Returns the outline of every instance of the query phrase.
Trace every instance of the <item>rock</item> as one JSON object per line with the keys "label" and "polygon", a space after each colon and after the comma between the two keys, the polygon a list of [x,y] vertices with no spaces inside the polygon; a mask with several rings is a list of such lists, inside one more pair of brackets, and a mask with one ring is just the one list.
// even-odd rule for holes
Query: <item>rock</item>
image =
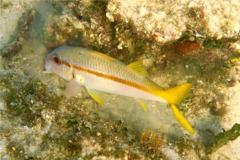
{"label": "rock", "polygon": [[240,14],[240,2],[235,0],[215,2],[215,0],[205,1],[197,0],[193,1],[187,0],[182,0],[177,2],[173,1],[162,1],[158,0],[156,1],[134,0],[128,1],[114,0],[110,0],[107,7],[107,11],[106,15],[110,21],[120,21],[132,26],[135,28],[135,32],[140,35],[142,34],[146,37],[154,40],[159,43],[163,44],[168,42],[175,41],[181,37],[183,33],[189,30],[196,30],[203,33],[207,36],[216,38],[216,39],[236,37],[239,32],[240,24],[240,16],[236,16]]}
{"label": "rock", "polygon": [[17,52],[21,47],[21,42],[25,32],[28,28],[27,23],[28,25],[29,15],[34,13],[28,10],[33,7],[28,3],[22,0],[18,1],[13,0],[11,1],[2,1],[0,7],[1,12],[0,13],[0,20],[1,24],[0,29],[0,55],[4,54],[10,51],[11,52]]}

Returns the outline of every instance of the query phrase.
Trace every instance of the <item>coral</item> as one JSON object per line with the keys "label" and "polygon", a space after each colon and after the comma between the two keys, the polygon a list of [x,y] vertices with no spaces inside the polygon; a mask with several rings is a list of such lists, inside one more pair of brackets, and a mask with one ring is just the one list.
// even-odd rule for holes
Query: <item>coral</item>
{"label": "coral", "polygon": [[237,41],[232,43],[231,42],[229,48],[235,52],[239,54],[240,54],[240,40]]}
{"label": "coral", "polygon": [[177,2],[173,1],[163,2],[165,1],[155,1],[147,2],[143,0],[124,1],[116,0],[110,0],[107,7],[107,12],[106,14],[109,20],[113,22],[118,21],[122,21],[128,25],[130,24],[134,26],[136,34],[140,33],[142,34],[138,36],[150,39],[163,44],[171,41],[175,41],[181,37],[187,30],[191,30],[200,31],[209,37],[213,37],[217,39],[232,37],[236,37],[239,32],[239,17],[236,15],[239,15],[239,9],[240,5],[239,2],[232,0],[227,2],[223,2],[215,3],[215,0],[212,0],[207,2],[203,2],[199,0],[193,1],[186,0]]}
{"label": "coral", "polygon": [[164,157],[164,155],[161,151],[162,147],[163,149],[164,144],[163,140],[149,129],[145,132],[142,132],[140,139],[140,142],[142,146],[150,156],[151,158],[155,158]]}
{"label": "coral", "polygon": [[112,36],[112,27],[110,23],[106,22],[104,15],[104,9],[106,5],[106,1],[101,1],[89,0],[91,1],[86,1],[64,2],[69,9],[66,14],[59,16],[54,16],[46,25],[44,29],[44,34],[43,38],[48,48],[54,48],[62,44],[77,45],[83,44],[87,46],[104,50],[106,48],[110,51]]}
{"label": "coral", "polygon": [[[186,29],[184,25],[185,19],[181,18],[181,21],[178,21],[177,15],[177,8],[175,13],[173,11],[174,6],[179,9],[177,5],[169,4],[158,1],[154,1],[150,3],[148,2],[135,0],[130,2],[126,2],[115,0],[109,2],[107,9],[107,16],[110,21],[122,21],[127,24],[131,24],[134,26],[134,30],[136,34],[140,33],[142,34],[137,36],[141,37],[145,37],[157,41],[155,42],[164,43],[168,41],[172,41],[180,38],[182,31]],[[168,30],[164,30],[162,27],[168,28]],[[170,19],[167,17],[169,16],[173,17]],[[141,5],[135,5],[139,3]]]}

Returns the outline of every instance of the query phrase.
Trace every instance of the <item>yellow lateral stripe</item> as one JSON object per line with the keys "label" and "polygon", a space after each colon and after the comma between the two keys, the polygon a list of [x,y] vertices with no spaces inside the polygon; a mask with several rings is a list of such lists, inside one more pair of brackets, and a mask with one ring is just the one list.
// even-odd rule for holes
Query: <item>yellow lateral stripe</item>
{"label": "yellow lateral stripe", "polygon": [[83,71],[90,74],[98,76],[104,78],[115,81],[116,82],[117,82],[133,87],[144,91],[149,92],[149,89],[146,88],[134,82],[133,82],[126,80],[116,77],[109,75],[104,74],[91,70],[81,67],[71,64],[65,61],[62,61],[62,64],[67,65],[65,66],[71,67],[79,71]]}

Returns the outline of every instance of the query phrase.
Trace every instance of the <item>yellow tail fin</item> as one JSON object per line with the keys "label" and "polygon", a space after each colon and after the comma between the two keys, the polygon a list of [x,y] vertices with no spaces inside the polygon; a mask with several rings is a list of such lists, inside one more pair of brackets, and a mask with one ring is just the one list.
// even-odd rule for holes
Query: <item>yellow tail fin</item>
{"label": "yellow tail fin", "polygon": [[177,120],[181,125],[181,126],[187,130],[192,134],[196,133],[195,132],[191,125],[190,124],[187,120],[181,113],[174,104],[171,104],[171,108],[174,115]]}
{"label": "yellow tail fin", "polygon": [[193,84],[187,83],[186,83],[179,86],[165,90],[155,91],[151,92],[155,95],[161,98],[166,100],[169,104],[171,107],[173,113],[176,119],[181,125],[181,126],[187,130],[191,133],[194,134],[194,131],[190,124],[187,120],[180,112],[175,105],[176,104],[180,103],[188,94],[190,92],[192,85]]}
{"label": "yellow tail fin", "polygon": [[165,90],[166,94],[170,97],[166,97],[168,98],[167,101],[171,104],[177,104],[181,102],[185,97],[186,99],[186,97],[190,91],[192,86],[193,85],[189,83],[185,83],[185,84],[180,85],[176,87]]}
{"label": "yellow tail fin", "polygon": [[165,90],[152,90],[151,93],[165,100],[170,104],[177,104],[179,103],[187,96],[191,89],[192,85],[193,84],[187,83],[180,85],[176,87]]}

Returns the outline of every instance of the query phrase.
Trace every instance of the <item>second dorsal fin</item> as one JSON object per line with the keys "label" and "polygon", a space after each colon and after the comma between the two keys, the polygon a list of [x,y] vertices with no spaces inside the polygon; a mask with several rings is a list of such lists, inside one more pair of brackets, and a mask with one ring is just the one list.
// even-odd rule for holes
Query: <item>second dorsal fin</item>
{"label": "second dorsal fin", "polygon": [[128,65],[128,67],[135,71],[137,73],[143,76],[148,77],[148,73],[146,69],[143,65],[141,61],[138,61],[134,62]]}

